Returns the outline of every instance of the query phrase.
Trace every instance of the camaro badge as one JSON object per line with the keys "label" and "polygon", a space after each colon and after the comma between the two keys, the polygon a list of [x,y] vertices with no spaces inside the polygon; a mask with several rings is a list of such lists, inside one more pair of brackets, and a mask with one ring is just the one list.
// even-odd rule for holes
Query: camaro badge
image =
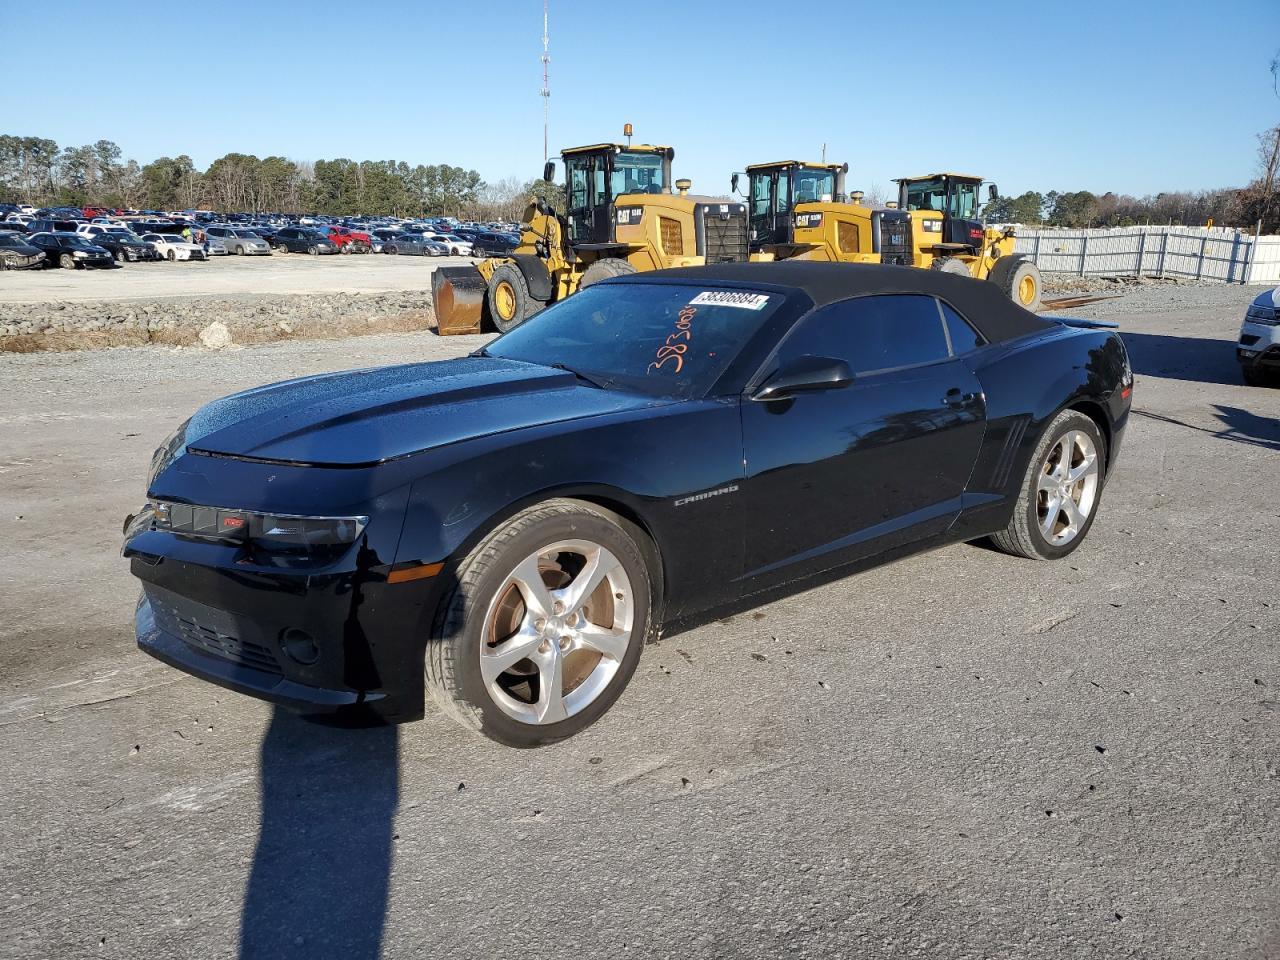
{"label": "camaro badge", "polygon": [[735,484],[713,490],[681,498],[674,501],[674,506],[679,507],[694,502],[706,500],[714,497],[738,491],[739,486]]}

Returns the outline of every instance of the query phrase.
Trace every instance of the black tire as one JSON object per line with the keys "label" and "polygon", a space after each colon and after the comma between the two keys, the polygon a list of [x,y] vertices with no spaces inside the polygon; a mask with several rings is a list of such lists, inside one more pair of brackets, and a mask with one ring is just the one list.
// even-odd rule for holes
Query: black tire
{"label": "black tire", "polygon": [[383,249],[383,253],[389,255],[398,255],[398,248],[394,245],[384,245]]}
{"label": "black tire", "polygon": [[1040,309],[1043,289],[1043,284],[1040,272],[1036,264],[1028,260],[1015,257],[1001,257],[993,266],[988,276],[988,280],[996,284],[1006,296],[1026,309],[1034,312]]}
{"label": "black tire", "polygon": [[[465,557],[456,570],[456,585],[439,609],[425,653],[425,687],[434,702],[464,727],[505,745],[526,749],[559,741],[580,732],[604,714],[620,695],[633,674],[653,624],[654,594],[650,571],[636,536],[644,535],[608,511],[583,502],[555,498],[527,509],[500,525]],[[586,540],[607,548],[618,560],[631,584],[633,614],[631,635],[616,672],[600,693],[577,713],[557,722],[542,724],[523,722],[503,711],[486,688],[481,672],[484,620],[490,603],[519,563],[545,545],[569,539]]]}
{"label": "black tire", "polygon": [[166,251],[166,256],[169,261],[173,262],[177,259],[176,255],[176,251],[171,249]]}
{"label": "black tire", "polygon": [[969,269],[965,262],[957,258],[951,257],[936,257],[931,264],[930,269],[940,272],[963,276],[972,276]]}
{"label": "black tire", "polygon": [[546,304],[533,298],[523,273],[513,263],[503,263],[496,268],[487,285],[486,297],[488,313],[498,330],[503,333],[510,331],[544,308]]}
{"label": "black tire", "polygon": [[319,256],[319,248],[315,245],[310,245],[307,250],[308,253],[314,256]]}
{"label": "black tire", "polygon": [[242,245],[236,245],[233,252],[235,255],[242,256],[244,255],[244,249]]}
{"label": "black tire", "polygon": [[1280,386],[1280,371],[1266,368],[1253,364],[1242,364],[1241,371],[1245,384],[1254,387],[1275,387]]}
{"label": "black tire", "polygon": [[627,261],[619,258],[603,258],[592,263],[587,267],[578,286],[584,288],[604,279],[636,273],[636,268]]}
{"label": "black tire", "polygon": [[[1009,554],[1029,559],[1044,560],[1060,559],[1075,551],[1086,538],[1099,511],[1104,487],[1107,453],[1105,440],[1096,423],[1089,416],[1074,410],[1064,410],[1054,417],[1043,431],[1030,460],[1011,519],[1005,529],[991,536],[990,540],[997,548]],[[1061,546],[1056,546],[1049,541],[1041,530],[1038,513],[1038,484],[1050,453],[1062,438],[1072,430],[1087,433],[1093,442],[1098,464],[1098,479],[1092,506],[1084,523],[1073,539]]]}
{"label": "black tire", "polygon": [[75,269],[77,266],[76,260],[72,255],[63,253],[59,257],[59,266],[64,269]]}

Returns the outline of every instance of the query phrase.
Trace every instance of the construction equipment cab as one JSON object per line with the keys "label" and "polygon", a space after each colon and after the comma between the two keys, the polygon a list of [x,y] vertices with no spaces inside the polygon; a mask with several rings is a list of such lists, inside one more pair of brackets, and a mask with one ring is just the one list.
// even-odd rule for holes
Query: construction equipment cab
{"label": "construction equipment cab", "polygon": [[[751,233],[751,259],[759,261],[792,259],[912,265],[907,214],[862,206],[860,191],[847,197],[844,184],[849,164],[812,163],[793,160],[747,166],[747,200]],[[731,191],[739,189],[739,174],[732,175]]]}
{"label": "construction equipment cab", "polygon": [[[953,173],[938,173],[922,176],[898,179],[899,191],[898,207],[910,217],[913,246],[913,261],[916,266],[991,280],[1016,302],[1032,311],[1040,306],[1042,284],[1039,270],[1033,262],[1014,252],[1015,237],[1012,228],[1001,230],[987,227],[980,213],[982,177]],[[995,200],[999,192],[994,184],[988,184],[988,199]]]}
{"label": "construction equipment cab", "polygon": [[[563,150],[565,210],[557,211],[540,198],[526,209],[520,245],[509,256],[484,259],[474,267],[438,269],[433,276],[433,297],[440,333],[478,332],[487,318],[503,333],[553,303],[601,279],[622,274],[712,263],[748,260],[746,206],[740,203],[690,195],[688,180],[671,180],[672,147],[651,145],[603,143]],[[547,162],[542,180],[553,182],[555,162]]]}

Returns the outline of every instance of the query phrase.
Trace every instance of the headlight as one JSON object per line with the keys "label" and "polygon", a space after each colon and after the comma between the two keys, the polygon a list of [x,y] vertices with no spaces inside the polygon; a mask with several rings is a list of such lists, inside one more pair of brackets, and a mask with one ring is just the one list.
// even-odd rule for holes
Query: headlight
{"label": "headlight", "polygon": [[148,489],[153,484],[155,480],[173,461],[182,452],[185,445],[185,436],[190,419],[181,424],[175,431],[168,436],[154,452],[148,477]]}
{"label": "headlight", "polygon": [[355,542],[368,524],[369,517],[323,517],[270,513],[184,504],[165,501],[149,501],[153,524],[156,529],[199,538],[253,543],[268,547],[288,548],[338,546]]}
{"label": "headlight", "polygon": [[73,251],[73,257],[78,258],[84,258],[90,255],[88,251]]}
{"label": "headlight", "polygon": [[1278,322],[1276,309],[1274,308],[1256,304],[1249,307],[1246,316],[1246,320],[1256,322],[1267,324],[1275,324]]}

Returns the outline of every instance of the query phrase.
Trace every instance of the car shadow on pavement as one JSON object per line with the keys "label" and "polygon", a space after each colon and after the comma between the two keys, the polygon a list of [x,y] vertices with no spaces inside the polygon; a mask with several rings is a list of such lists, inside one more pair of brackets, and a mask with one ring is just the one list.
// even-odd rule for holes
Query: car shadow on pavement
{"label": "car shadow on pavement", "polygon": [[394,822],[399,790],[398,728],[393,726],[347,729],[319,726],[276,707],[261,748],[261,828],[246,889],[241,923],[240,958],[280,960],[330,958],[361,960],[380,956],[390,882]]}
{"label": "car shadow on pavement", "polygon": [[1237,408],[1214,403],[1216,416],[1227,428],[1218,435],[1275,450],[1280,450],[1280,418],[1262,416]]}
{"label": "car shadow on pavement", "polygon": [[1217,429],[1197,425],[1175,418],[1136,408],[1132,411],[1134,415],[1204,433],[1216,438],[1272,450],[1280,450],[1280,422],[1275,418],[1260,416],[1238,408],[1214,404],[1217,418],[1226,429]]}
{"label": "car shadow on pavement", "polygon": [[1125,332],[1121,335],[1129,354],[1133,371],[1137,374],[1198,382],[1237,385],[1243,382],[1235,354],[1236,344],[1226,340]]}

